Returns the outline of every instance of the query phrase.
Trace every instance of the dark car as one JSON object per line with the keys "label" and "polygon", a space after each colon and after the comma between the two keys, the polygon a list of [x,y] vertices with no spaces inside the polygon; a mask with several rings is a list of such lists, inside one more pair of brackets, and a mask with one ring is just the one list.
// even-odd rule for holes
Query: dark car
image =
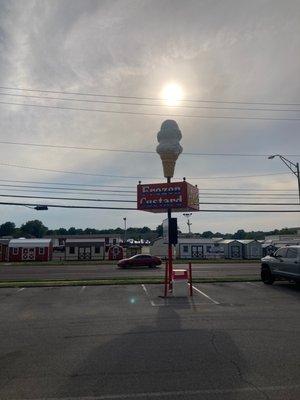
{"label": "dark car", "polygon": [[117,265],[121,268],[124,268],[134,266],[134,267],[141,266],[155,267],[156,266],[161,265],[162,262],[160,258],[154,256],[138,254],[139,255],[135,255],[132,257],[120,260]]}

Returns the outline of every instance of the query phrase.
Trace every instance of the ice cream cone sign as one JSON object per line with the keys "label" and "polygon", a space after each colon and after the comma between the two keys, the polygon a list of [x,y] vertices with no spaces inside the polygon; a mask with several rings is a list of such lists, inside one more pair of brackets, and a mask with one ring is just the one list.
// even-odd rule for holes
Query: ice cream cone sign
{"label": "ice cream cone sign", "polygon": [[178,157],[181,153],[183,149],[179,142],[181,141],[182,135],[177,123],[173,120],[167,120],[162,123],[161,128],[157,135],[157,137],[159,144],[156,149],[157,152],[160,156],[162,161],[164,174],[165,178],[170,178],[174,176],[175,165]]}

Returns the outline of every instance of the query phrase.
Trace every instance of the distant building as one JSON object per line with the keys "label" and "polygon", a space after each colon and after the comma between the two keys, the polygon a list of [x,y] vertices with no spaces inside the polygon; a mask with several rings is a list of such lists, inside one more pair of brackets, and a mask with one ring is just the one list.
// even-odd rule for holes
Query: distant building
{"label": "distant building", "polygon": [[3,262],[8,261],[8,246],[10,239],[2,238],[0,238],[0,262]]}
{"label": "distant building", "polygon": [[25,239],[13,239],[9,241],[8,248],[8,258],[10,262],[33,261],[48,261],[52,259],[52,243],[51,239]]}
{"label": "distant building", "polygon": [[62,234],[64,235],[53,235],[45,236],[45,238],[48,238],[52,239],[53,245],[53,247],[65,246],[67,238],[68,239],[101,239],[101,241],[105,243],[106,246],[114,245],[116,244],[120,244],[122,241],[122,235],[118,234],[93,234],[71,235],[66,235]]}

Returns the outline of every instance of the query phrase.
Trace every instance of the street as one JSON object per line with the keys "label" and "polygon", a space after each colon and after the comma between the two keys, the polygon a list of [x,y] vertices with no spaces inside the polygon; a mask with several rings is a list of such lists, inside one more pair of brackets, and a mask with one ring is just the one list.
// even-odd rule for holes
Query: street
{"label": "street", "polygon": [[18,399],[39,400],[109,400],[140,399],[262,400],[296,400],[300,399],[299,331],[300,293],[296,285],[281,282],[269,287],[259,282],[196,284],[193,299],[179,298],[163,299],[159,297],[162,291],[162,285],[97,286],[54,288],[12,288],[0,290],[0,316],[1,330],[0,353],[0,398],[8,400]]}
{"label": "street", "polygon": [[[121,277],[140,277],[155,276],[160,277],[164,276],[164,265],[158,268],[141,267],[137,268],[120,269],[115,265],[62,265],[55,265],[51,266],[47,265],[2,265],[0,267],[0,281],[17,281],[50,279],[95,279]],[[242,276],[259,276],[260,270],[260,263],[232,263],[228,262],[223,264],[219,263],[214,264],[210,263],[206,264],[193,264],[193,275],[195,278],[200,277],[219,277]],[[187,268],[188,264],[175,264],[175,268]]]}

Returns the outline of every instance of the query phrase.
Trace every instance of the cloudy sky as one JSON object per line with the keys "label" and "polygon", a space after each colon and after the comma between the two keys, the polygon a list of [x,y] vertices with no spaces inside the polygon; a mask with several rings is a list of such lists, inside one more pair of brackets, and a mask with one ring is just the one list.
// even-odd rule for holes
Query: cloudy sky
{"label": "cloudy sky", "polygon": [[[183,152],[213,153],[238,153],[258,155],[278,153],[288,155],[296,162],[300,160],[300,111],[281,111],[300,109],[300,24],[300,2],[296,0],[256,0],[252,1],[232,0],[129,0],[58,0],[16,1],[0,0],[0,141],[101,148],[154,151],[157,143],[156,135],[164,119],[171,117],[177,121],[182,133],[183,153],[178,160],[175,175],[179,178],[185,176],[201,189],[201,201],[238,201],[297,202],[297,180],[278,159],[270,160],[265,157],[192,156]],[[98,185],[89,188],[101,190],[101,185],[115,185],[111,190],[134,190],[139,176],[144,183],[163,179],[160,158],[155,154],[146,154],[35,147],[0,143],[1,195],[47,195],[41,189],[4,186],[9,185],[29,186],[29,182],[44,182],[34,186],[57,187],[62,183]],[[38,217],[49,227],[69,226],[101,228],[123,226],[123,217],[127,217],[129,226],[157,226],[165,216],[132,211],[76,210],[53,209],[45,212],[38,212],[24,207],[0,206],[0,223],[11,220],[19,224]],[[193,231],[233,231],[240,228],[256,230],[300,226],[299,214],[234,213],[193,213]],[[148,98],[162,98],[162,89],[170,83],[175,83],[183,89],[183,100],[176,109],[166,106],[165,102]],[[76,189],[71,192],[74,197],[132,199],[133,193],[82,192],[83,187],[67,185]],[[67,204],[92,204],[79,202],[1,197],[1,201]],[[105,95],[96,97],[80,95],[17,90],[11,88]],[[251,207],[204,205],[200,208],[246,209]],[[47,193],[54,196],[70,196],[70,191],[53,189]],[[268,194],[258,197],[247,195],[257,189],[266,189]],[[28,167],[81,173],[76,174],[21,168]],[[184,217],[178,213],[180,229],[186,230]],[[149,104],[145,105],[111,104],[102,101]],[[119,113],[63,109],[68,108],[123,112]],[[113,97],[107,95],[147,98],[143,100]],[[59,108],[33,107],[28,104],[50,106]],[[121,207],[132,206],[132,203],[116,203]],[[244,192],[231,189],[244,189],[245,197],[236,196]],[[83,101],[60,100],[56,98],[78,99]],[[209,198],[208,189],[217,196]],[[235,194],[222,197],[221,192]],[[281,205],[280,209],[296,208]],[[114,175],[111,179],[100,175]],[[193,103],[186,100],[202,100]],[[287,192],[271,192],[276,189]],[[125,112],[139,112],[133,115]]]}

